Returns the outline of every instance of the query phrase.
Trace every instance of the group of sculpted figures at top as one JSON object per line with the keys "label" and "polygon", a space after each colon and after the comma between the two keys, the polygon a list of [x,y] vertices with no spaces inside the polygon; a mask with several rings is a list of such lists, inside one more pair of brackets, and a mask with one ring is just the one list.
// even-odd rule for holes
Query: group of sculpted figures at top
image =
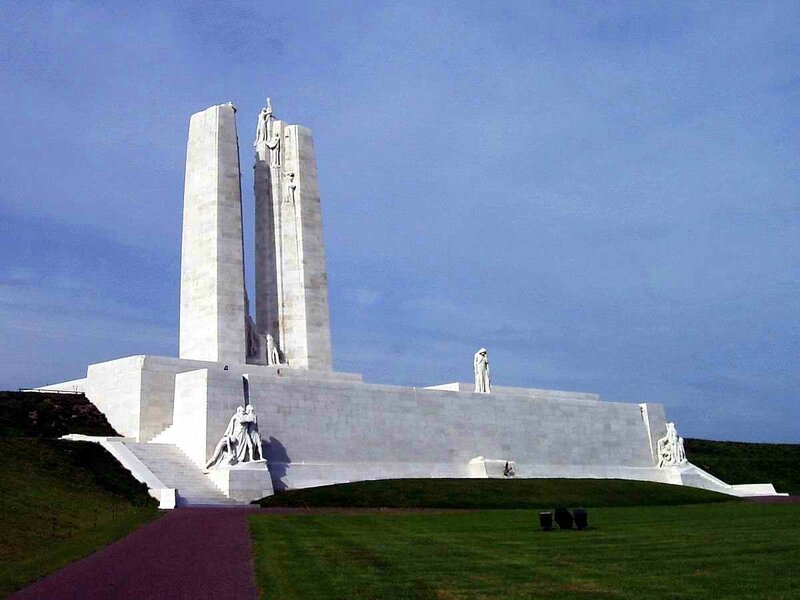
{"label": "group of sculpted figures at top", "polygon": [[[261,110],[258,119],[254,144],[255,148],[264,143],[269,151],[269,165],[274,169],[279,169],[282,165],[283,142],[278,128],[274,126],[275,119],[270,98],[267,98],[266,106]],[[297,185],[294,172],[286,172],[281,175],[285,181],[285,185],[283,202],[287,204],[294,204]],[[283,137],[289,138],[290,134],[287,129]]]}
{"label": "group of sculpted figures at top", "polygon": [[[267,98],[266,106],[262,109],[258,117],[254,147],[264,144],[269,151],[269,163],[273,176],[284,180],[282,204],[295,205],[297,185],[294,172],[283,172],[281,168],[285,142],[281,138],[279,128],[275,126],[275,119],[270,98]],[[258,333],[256,326],[249,314],[249,301],[246,319],[246,346],[248,358],[257,358],[259,363],[271,366],[287,366],[288,362],[281,352],[272,334],[268,333],[264,335]],[[288,128],[283,136],[289,139],[290,133]]]}

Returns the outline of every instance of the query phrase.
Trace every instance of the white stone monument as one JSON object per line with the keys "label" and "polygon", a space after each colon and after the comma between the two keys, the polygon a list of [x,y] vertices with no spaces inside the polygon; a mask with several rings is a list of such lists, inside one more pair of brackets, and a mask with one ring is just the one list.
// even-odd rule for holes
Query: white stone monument
{"label": "white stone monument", "polygon": [[275,119],[270,100],[258,116],[255,141],[256,319],[251,319],[244,275],[241,186],[235,109],[231,103],[211,107],[191,116],[186,161],[181,276],[179,358],[137,355],[88,366],[86,377],[41,389],[81,389],[123,437],[96,439],[157,496],[163,507],[247,502],[273,493],[273,489],[298,488],[358,480],[415,477],[527,478],[538,477],[625,478],[705,487],[733,495],[775,494],[771,484],[730,486],[687,462],[682,441],[660,405],[600,401],[598,394],[492,386],[487,351],[482,347],[474,357],[474,385],[458,382],[424,388],[366,384],[359,375],[332,371],[327,282],[314,149],[310,130]]}

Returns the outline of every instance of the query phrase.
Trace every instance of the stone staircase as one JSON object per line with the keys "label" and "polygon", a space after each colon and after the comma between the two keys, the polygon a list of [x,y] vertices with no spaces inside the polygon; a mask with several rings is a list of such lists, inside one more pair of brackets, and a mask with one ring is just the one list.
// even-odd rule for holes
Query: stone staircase
{"label": "stone staircase", "polygon": [[126,441],[125,446],[157,477],[167,486],[177,491],[177,506],[243,506],[243,504],[229,498],[218,488],[211,481],[196,464],[194,464],[176,445],[161,443],[139,443]]}
{"label": "stone staircase", "polygon": [[778,493],[771,484],[742,484],[734,485],[728,484],[702,469],[688,462],[684,465],[681,465],[678,469],[682,485],[705,489],[739,497],[783,495],[787,494]]}
{"label": "stone staircase", "polygon": [[154,437],[152,439],[146,440],[148,443],[165,444],[173,444],[175,440],[173,438],[175,430],[174,424],[169,426]]}

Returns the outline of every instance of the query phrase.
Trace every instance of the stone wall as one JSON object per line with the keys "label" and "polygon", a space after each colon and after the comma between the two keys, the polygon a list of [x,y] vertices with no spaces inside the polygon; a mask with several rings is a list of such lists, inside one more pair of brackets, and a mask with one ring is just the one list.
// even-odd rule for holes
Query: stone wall
{"label": "stone wall", "polygon": [[[148,442],[173,423],[176,374],[203,369],[224,373],[240,381],[243,374],[252,373],[285,378],[300,377],[315,381],[339,380],[361,382],[361,375],[323,371],[294,370],[289,368],[214,362],[147,355],[135,355],[89,366],[84,386],[87,398],[105,414],[113,427],[124,436],[143,442]],[[66,384],[54,384],[54,388]]]}
{"label": "stone wall", "polygon": [[[247,374],[249,398],[259,417],[260,428],[276,489],[376,478],[413,477],[470,477],[469,461],[481,455],[487,459],[516,461],[518,477],[618,477],[664,481],[667,475],[654,468],[647,428],[639,405],[565,397],[555,399],[510,392],[486,394],[366,384],[354,381],[318,380],[251,374]],[[208,399],[205,448],[208,456],[221,436],[236,405],[245,403],[241,377],[217,371],[205,373],[207,392],[195,392]],[[182,419],[176,405],[176,421]]]}

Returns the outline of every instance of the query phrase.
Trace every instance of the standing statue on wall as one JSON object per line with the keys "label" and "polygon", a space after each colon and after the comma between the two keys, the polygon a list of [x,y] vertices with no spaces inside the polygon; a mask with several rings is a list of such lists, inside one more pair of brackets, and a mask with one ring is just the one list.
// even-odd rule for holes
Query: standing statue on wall
{"label": "standing statue on wall", "polygon": [[657,441],[658,468],[680,465],[687,462],[684,447],[684,442],[682,437],[678,436],[674,422],[669,422],[666,426],[666,435]]}
{"label": "standing statue on wall", "polygon": [[481,348],[474,356],[475,392],[484,393],[491,393],[491,386],[489,370],[488,352],[485,348]]}
{"label": "standing statue on wall", "polygon": [[267,365],[273,366],[277,366],[282,364],[280,357],[280,353],[272,335],[268,333],[266,336],[266,342],[267,346],[266,353]]}
{"label": "standing statue on wall", "polygon": [[251,405],[247,411],[240,405],[229,422],[223,435],[206,465],[206,470],[225,465],[232,465],[256,460],[255,455],[257,449],[259,458],[261,458],[261,438],[258,432],[257,419]]}
{"label": "standing statue on wall", "polygon": [[260,143],[265,143],[270,152],[270,167],[280,167],[281,163],[281,142],[279,133],[274,127],[274,116],[270,98],[267,98],[267,104],[261,111],[259,115],[254,146],[256,146]]}
{"label": "standing statue on wall", "polygon": [[286,188],[286,192],[284,202],[294,204],[295,202],[295,193],[297,186],[294,180],[295,174],[292,172],[285,174],[287,181]]}
{"label": "standing statue on wall", "polygon": [[281,167],[281,151],[280,136],[277,131],[270,135],[266,142],[266,144],[270,151],[270,167]]}
{"label": "standing statue on wall", "polygon": [[261,111],[258,118],[256,134],[254,142],[254,146],[260,143],[268,141],[271,127],[271,122],[273,118],[270,98],[267,98],[267,105]]}

